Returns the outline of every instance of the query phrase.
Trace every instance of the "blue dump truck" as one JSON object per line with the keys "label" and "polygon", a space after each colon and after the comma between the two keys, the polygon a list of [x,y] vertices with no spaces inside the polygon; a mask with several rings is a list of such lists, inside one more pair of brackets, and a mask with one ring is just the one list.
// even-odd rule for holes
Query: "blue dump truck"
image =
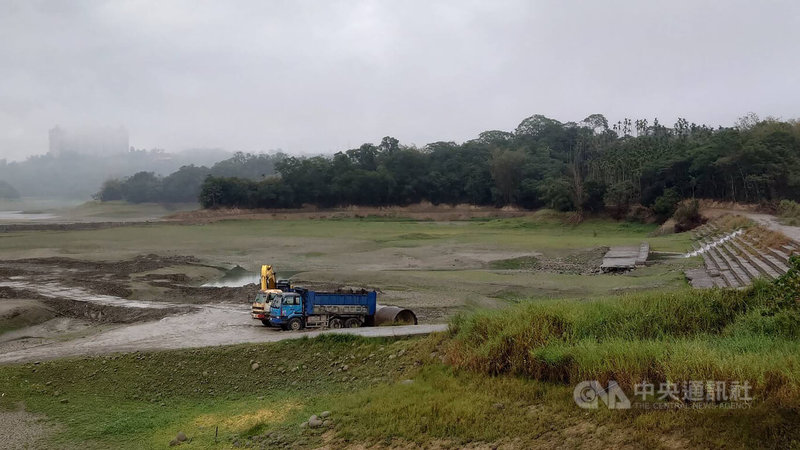
{"label": "blue dump truck", "polygon": [[305,328],[354,328],[374,325],[377,305],[377,295],[375,291],[344,292],[318,292],[302,288],[296,288],[275,295],[270,305],[270,325],[284,329],[296,331]]}

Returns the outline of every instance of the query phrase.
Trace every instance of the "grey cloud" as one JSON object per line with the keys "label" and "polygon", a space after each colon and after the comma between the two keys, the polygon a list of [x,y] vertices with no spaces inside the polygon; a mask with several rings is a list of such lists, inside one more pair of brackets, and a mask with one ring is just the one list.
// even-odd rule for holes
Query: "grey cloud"
{"label": "grey cloud", "polygon": [[795,118],[800,95],[796,85],[800,67],[793,45],[800,40],[800,3],[793,1],[749,2],[740,1],[610,2],[556,1],[170,1],[0,1],[0,157],[15,159],[47,150],[47,129],[58,123],[65,127],[93,125],[127,126],[133,146],[177,150],[190,147],[220,147],[256,151],[280,148],[293,153],[332,152],[391,134],[405,143],[423,144],[442,139],[462,141],[488,129],[513,129],[522,118],[538,112],[561,120],[577,120],[598,111],[615,121],[624,117],[658,117],[669,124],[679,115],[696,122],[727,125],[748,111]]}

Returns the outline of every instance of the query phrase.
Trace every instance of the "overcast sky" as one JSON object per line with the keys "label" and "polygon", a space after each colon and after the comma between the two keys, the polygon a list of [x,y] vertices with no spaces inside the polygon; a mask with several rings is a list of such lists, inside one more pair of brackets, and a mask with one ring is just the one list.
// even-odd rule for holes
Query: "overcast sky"
{"label": "overcast sky", "polygon": [[537,113],[565,121],[579,121],[591,113],[604,113],[612,122],[624,117],[658,119],[670,125],[679,115],[699,124],[728,125],[749,111],[788,119],[800,116],[800,1],[496,1],[356,1],[215,1],[77,1],[0,0],[0,158],[16,159],[47,151],[47,130],[58,123],[65,128],[124,125],[130,132],[132,146],[176,151],[193,147],[222,147],[229,150],[264,151],[280,148],[289,153],[328,153],[393,135],[403,143],[420,145],[439,140],[465,141],[488,129],[513,130],[523,118]]}

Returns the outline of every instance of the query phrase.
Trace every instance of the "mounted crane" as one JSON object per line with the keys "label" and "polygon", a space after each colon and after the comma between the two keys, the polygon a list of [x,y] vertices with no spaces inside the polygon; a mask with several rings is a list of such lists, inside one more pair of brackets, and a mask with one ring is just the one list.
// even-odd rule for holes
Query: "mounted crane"
{"label": "mounted crane", "polygon": [[262,265],[261,270],[261,281],[260,290],[256,296],[252,304],[251,316],[253,319],[260,320],[264,326],[270,326],[269,306],[275,296],[282,293],[284,289],[290,289],[289,282],[282,280],[278,283],[273,269],[271,265]]}

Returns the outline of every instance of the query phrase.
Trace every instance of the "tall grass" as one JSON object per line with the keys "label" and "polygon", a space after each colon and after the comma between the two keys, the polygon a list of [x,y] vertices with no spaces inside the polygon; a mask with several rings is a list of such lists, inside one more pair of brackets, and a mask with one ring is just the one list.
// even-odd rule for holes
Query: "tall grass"
{"label": "tall grass", "polygon": [[747,290],[713,290],[631,295],[590,301],[563,300],[521,304],[506,310],[478,312],[455,317],[451,324],[450,338],[445,342],[447,358],[455,367],[491,374],[509,373],[543,380],[570,383],[589,379],[614,380],[629,387],[645,379],[654,382],[673,380],[748,380],[760,392],[781,400],[800,400],[800,259],[794,257],[792,270],[776,282],[759,282]]}
{"label": "tall grass", "polygon": [[778,214],[787,224],[792,225],[796,225],[800,224],[800,203],[790,200],[782,200],[778,206]]}

